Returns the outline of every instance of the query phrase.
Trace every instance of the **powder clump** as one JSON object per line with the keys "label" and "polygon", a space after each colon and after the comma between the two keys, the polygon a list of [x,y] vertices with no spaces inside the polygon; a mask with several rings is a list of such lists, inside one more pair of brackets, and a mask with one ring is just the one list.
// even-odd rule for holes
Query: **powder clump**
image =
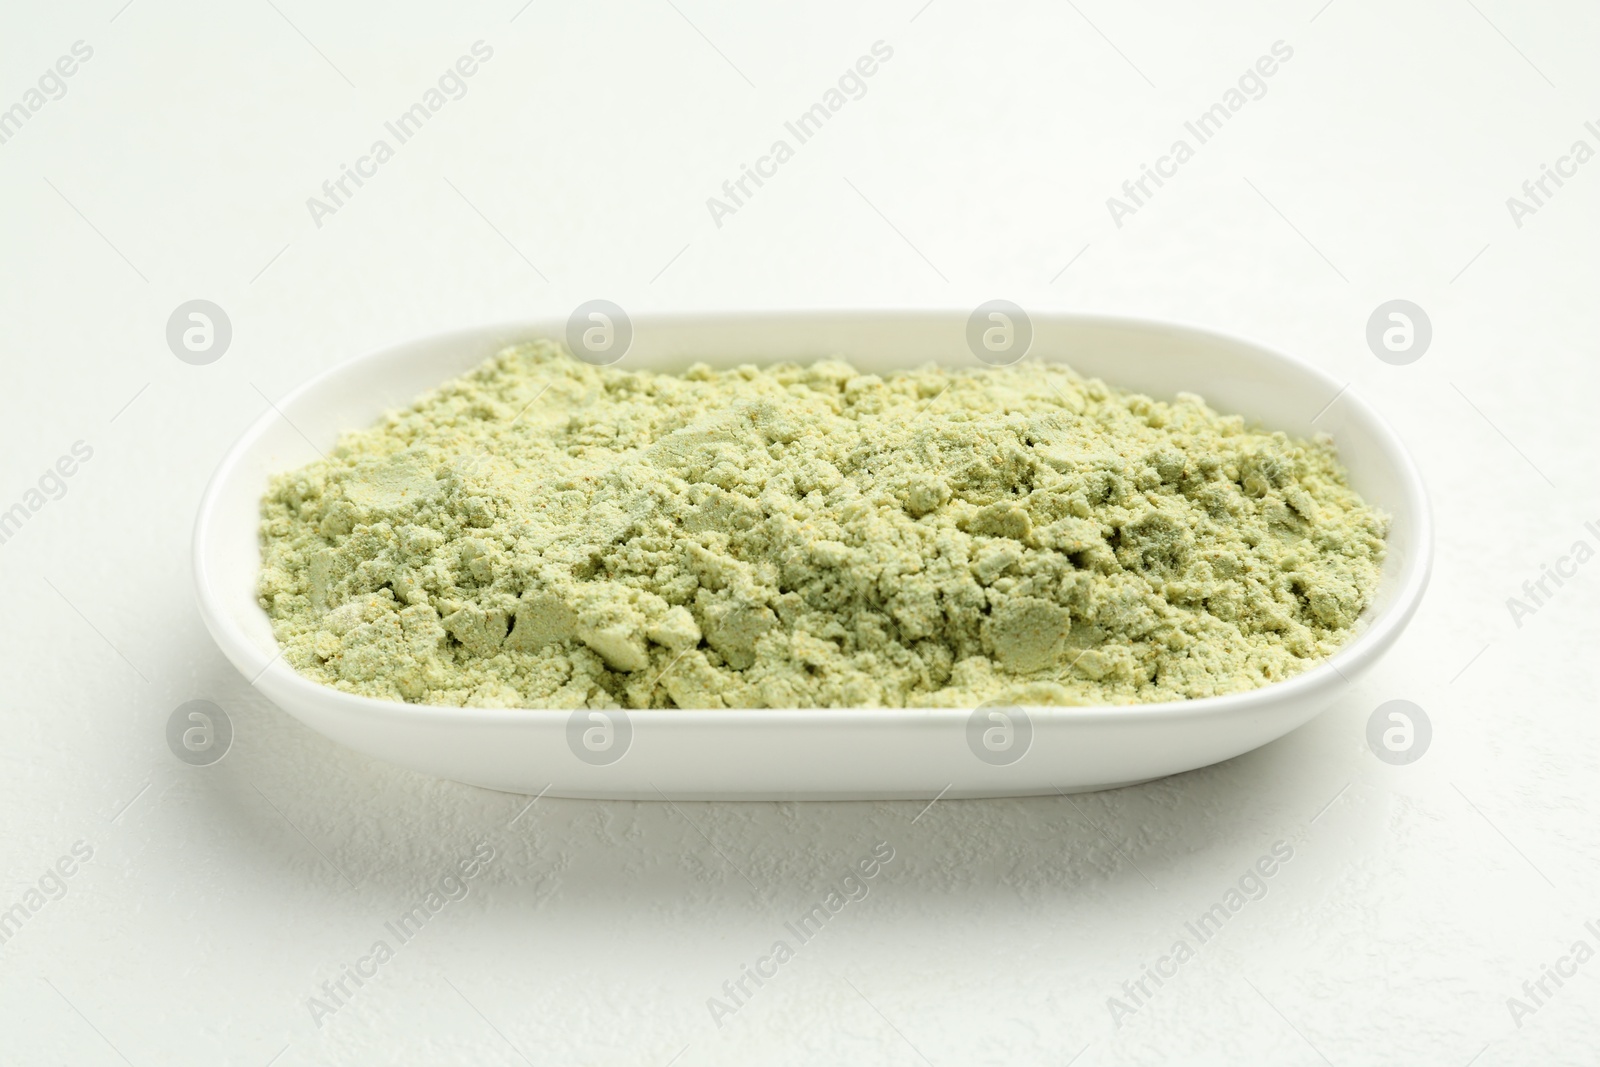
{"label": "powder clump", "polygon": [[666,374],[588,366],[547,341],[509,349],[366,429],[346,434],[327,458],[274,478],[262,506],[260,596],[288,662],[305,676],[356,694],[431,704],[563,708],[969,706],[992,700],[1039,704],[1117,704],[1201,697],[1249,689],[1290,677],[1346,642],[1378,584],[1388,520],[1350,490],[1330,439],[1298,440],[1216,413],[1194,394],[1163,402],[1080,377],[1061,364],[863,374],[840,360]]}

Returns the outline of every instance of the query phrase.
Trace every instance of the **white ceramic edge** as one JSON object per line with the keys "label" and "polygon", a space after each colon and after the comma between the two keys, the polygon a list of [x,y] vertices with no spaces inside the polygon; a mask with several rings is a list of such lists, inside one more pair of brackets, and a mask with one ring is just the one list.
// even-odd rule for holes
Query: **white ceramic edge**
{"label": "white ceramic edge", "polygon": [[[1400,478],[1417,534],[1388,606],[1332,657],[1289,679],[1240,693],[1181,701],[1111,706],[1027,706],[1027,714],[1039,727],[1197,723],[1213,719],[1256,716],[1290,708],[1298,709],[1271,736],[1278,737],[1314,717],[1391,646],[1416,612],[1430,578],[1435,534],[1427,491],[1414,461],[1388,422],[1370,405],[1316,367],[1255,340],[1177,321],[1124,316],[1034,313],[1034,320],[1051,319],[1198,335],[1228,344],[1243,345],[1290,363],[1326,384],[1331,394],[1358,410]],[[455,728],[533,726],[564,730],[570,711],[549,709],[471,708],[413,704],[354,695],[305,679],[276,656],[267,662],[222,606],[203,553],[219,491],[255,440],[281,417],[273,407],[251,424],[225,455],[203,492],[192,541],[195,586],[202,619],[228,660],[280,707],[325,733],[328,723],[302,714],[297,702],[321,703],[326,712],[370,725]],[[665,709],[632,714],[634,724],[648,719],[651,730],[740,730],[769,726],[813,728],[908,728],[914,724],[961,730],[971,712],[966,708],[864,708],[856,709]],[[358,362],[382,361],[404,346],[491,337],[560,336],[550,320],[527,320],[454,330],[392,343],[322,371],[282,398],[276,406],[285,408]],[[811,315],[870,318],[950,315],[949,309],[803,310],[670,313],[636,317],[635,330],[654,322],[686,324],[698,320],[757,322]],[[924,791],[851,789],[844,792],[762,791],[736,793],[672,789],[673,798],[860,797],[924,796]],[[602,788],[552,788],[551,796],[651,798],[650,789]],[[952,790],[947,796],[995,796],[1056,791],[1054,786],[1035,785],[1024,789],[1002,787]],[[387,755],[383,757],[431,773],[425,763]],[[1068,789],[1105,788],[1128,783],[1108,781]],[[501,783],[477,782],[492,788],[509,788]]]}

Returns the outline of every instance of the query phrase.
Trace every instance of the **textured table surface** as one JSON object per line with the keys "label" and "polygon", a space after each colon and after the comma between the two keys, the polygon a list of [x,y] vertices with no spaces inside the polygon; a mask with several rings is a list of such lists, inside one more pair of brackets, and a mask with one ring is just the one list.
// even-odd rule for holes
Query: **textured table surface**
{"label": "textured table surface", "polygon": [[[1600,146],[1600,15],[1585,5],[1453,0],[1422,4],[1020,5],[1001,11],[963,0],[767,9],[682,0],[622,4],[316,5],[297,0],[98,0],[0,17],[0,353],[0,510],[22,507],[0,546],[2,756],[0,1062],[24,1064],[584,1063],[1476,1064],[1585,1063],[1600,1039],[1600,842],[1593,654],[1600,504],[1594,467]],[[211,645],[192,603],[187,536],[204,481],[239,429],[313,372],[386,343],[463,324],[566,312],[596,296],[642,310],[831,306],[972,307],[984,300],[1179,319],[1242,334],[1311,360],[1387,413],[1425,468],[1439,524],[1433,588],[1393,654],[1311,726],[1232,762],[1136,788],[1066,799],[870,804],[539,803],[413,775],[337,747],[269,706]],[[164,732],[176,707],[212,700],[234,728],[227,758],[202,768],[175,759]],[[1369,716],[1389,700],[1413,701],[1433,725],[1427,751],[1407,765],[1383,763],[1366,742]],[[216,303],[232,326],[226,351],[203,366],[178,359],[166,340],[169,315],[195,298]],[[1368,317],[1395,298],[1425,310],[1433,340],[1413,363],[1380,361],[1366,342]],[[804,945],[786,930],[876,847],[894,857]],[[830,117],[802,143],[785,126],[821,102]],[[428,921],[402,940],[390,926],[420,902]],[[1570,575],[1528,599],[1546,564]],[[1198,937],[1190,926],[1220,902],[1226,915]],[[768,175],[727,200],[746,164]],[[881,41],[871,77],[843,78]],[[763,964],[776,940],[795,942],[793,959]],[[403,142],[387,127],[421,103]]]}

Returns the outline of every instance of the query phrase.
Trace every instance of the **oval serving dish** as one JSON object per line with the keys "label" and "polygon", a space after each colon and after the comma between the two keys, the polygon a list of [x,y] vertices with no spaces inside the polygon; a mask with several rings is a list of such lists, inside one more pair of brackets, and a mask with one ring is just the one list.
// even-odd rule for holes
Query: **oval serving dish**
{"label": "oval serving dish", "polygon": [[[399,344],[333,368],[297,389],[251,425],[222,461],[201,501],[193,542],[194,574],[202,617],[224,654],[273,703],[334,741],[413,770],[499,790],[573,797],[653,799],[856,799],[1008,796],[1092,790],[1143,781],[1226,760],[1285,735],[1325,709],[1393,644],[1419,605],[1429,576],[1433,536],[1425,490],[1412,459],[1382,417],[1333,379],[1294,359],[1245,341],[1171,323],[1038,313],[1027,358],[1066,362],[1082,375],[1164,399],[1194,391],[1216,409],[1298,436],[1331,432],[1354,489],[1392,518],[1381,585],[1352,639],[1333,656],[1294,677],[1248,692],[1186,701],[1107,707],[671,710],[618,713],[426,706],[355,696],[301,677],[280,658],[268,618],[256,600],[259,506],[271,474],[309,463],[344,430],[360,428],[517,341],[565,337],[565,321],[545,320],[465,330]],[[622,368],[678,371],[699,360],[718,366],[840,357],[877,374],[927,363],[973,367],[964,312],[794,312],[657,316],[637,319]]]}

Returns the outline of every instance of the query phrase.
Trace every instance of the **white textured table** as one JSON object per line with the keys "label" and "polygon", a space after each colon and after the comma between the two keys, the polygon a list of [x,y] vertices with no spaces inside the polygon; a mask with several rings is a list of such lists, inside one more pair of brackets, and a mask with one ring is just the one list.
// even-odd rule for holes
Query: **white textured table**
{"label": "white textured table", "polygon": [[[1594,468],[1600,167],[1572,144],[1600,150],[1600,18],[1591,7],[1459,0],[1398,10],[1355,0],[1130,10],[1100,1],[993,12],[962,0],[763,9],[674,0],[573,11],[514,0],[443,14],[421,6],[99,0],[4,17],[0,48],[0,321],[4,321],[0,475],[4,754],[0,1062],[26,1064],[585,1063],[1500,1064],[1590,1062],[1600,1038],[1600,841],[1594,672],[1600,505]],[[595,296],[638,310],[780,306],[973,306],[983,300],[1176,318],[1254,337],[1315,362],[1385,409],[1420,458],[1435,496],[1440,556],[1422,613],[1386,664],[1315,723],[1251,756],[1151,785],[1068,800],[792,805],[538,802],[425,779],[338,749],[267,705],[212,647],[191,605],[187,537],[195,503],[215,461],[245,423],[310,373],[384,343],[457,325],[566,311]],[[213,700],[233,723],[233,750],[206,768],[175,759],[163,734],[176,707]],[[1379,361],[1364,336],[1373,309],[1399,297],[1426,309],[1433,343],[1408,366]],[[1434,737],[1414,763],[1381,763],[1365,741],[1369,715],[1394,698],[1425,709]],[[195,366],[168,349],[167,318],[193,298],[222,307],[233,334],[220,359]],[[787,928],[879,844],[894,857],[804,945]],[[428,893],[482,844],[472,875],[427,906]],[[1546,563],[1574,575],[1526,600]],[[803,142],[785,124],[833,102]],[[838,81],[882,40],[871,77]],[[1271,77],[1238,79],[1281,41]],[[762,962],[778,939],[796,947],[792,960]],[[744,164],[766,172],[732,201]],[[421,902],[421,929],[388,926]]]}

